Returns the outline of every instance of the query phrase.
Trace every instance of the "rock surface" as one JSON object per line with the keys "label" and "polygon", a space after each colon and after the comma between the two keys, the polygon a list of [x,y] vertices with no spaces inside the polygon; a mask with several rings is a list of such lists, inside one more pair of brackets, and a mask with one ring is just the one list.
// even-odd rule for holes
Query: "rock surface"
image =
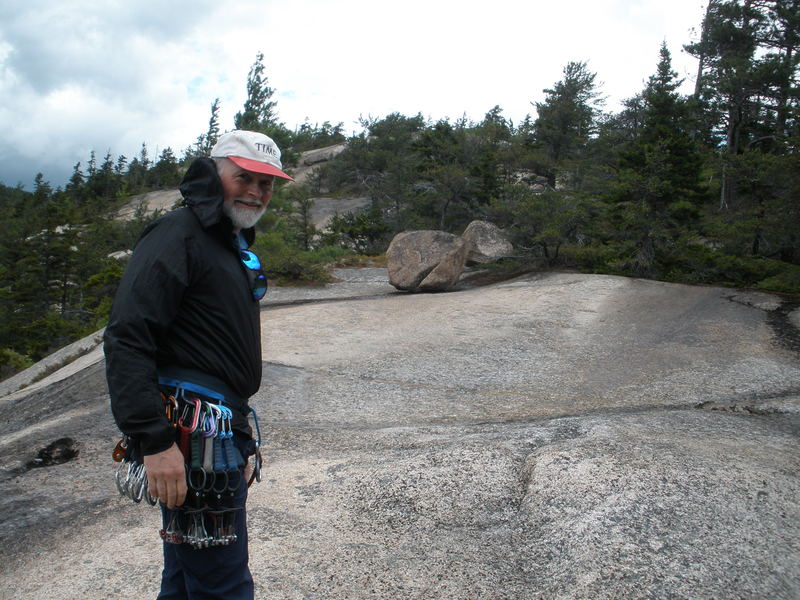
{"label": "rock surface", "polygon": [[310,219],[315,228],[320,231],[327,229],[331,221],[335,215],[343,215],[347,213],[359,214],[367,209],[371,203],[370,199],[366,197],[322,197],[311,198],[312,204],[310,211]]}
{"label": "rock surface", "polygon": [[332,159],[346,149],[346,144],[343,143],[304,152],[303,152],[296,167],[292,169],[292,175],[296,182],[300,184],[307,183],[310,177],[318,166]]}
{"label": "rock surface", "polygon": [[162,190],[145,193],[134,196],[129,202],[118,211],[117,218],[121,220],[131,220],[136,216],[137,211],[141,211],[145,216],[157,211],[165,212],[174,208],[182,199],[181,192],[177,189]]}
{"label": "rock surface", "polygon": [[[341,274],[342,283],[311,290],[273,290],[262,305],[265,371],[261,390],[252,400],[262,422],[268,470],[262,483],[252,488],[249,506],[251,564],[259,600],[480,599],[799,598],[800,594],[800,366],[789,319],[772,318],[787,306],[775,297],[710,287],[694,287],[607,276],[548,273],[445,294],[397,294],[377,269]],[[5,425],[0,440],[0,598],[143,598],[156,596],[160,565],[157,510],[116,497],[110,453],[118,438],[108,411],[101,358],[89,360],[80,369],[63,368],[35,390],[18,390],[0,399]],[[27,470],[23,467],[39,449],[65,436],[80,444],[80,455],[65,464]]]}
{"label": "rock surface", "polygon": [[445,232],[432,230],[401,232],[393,238],[386,253],[389,283],[398,289],[408,291],[444,291],[455,285],[461,277],[469,248],[460,237]]}
{"label": "rock surface", "polygon": [[467,258],[467,263],[490,263],[513,255],[514,251],[513,246],[504,235],[499,227],[490,222],[477,220],[470,223],[461,236],[470,249]]}

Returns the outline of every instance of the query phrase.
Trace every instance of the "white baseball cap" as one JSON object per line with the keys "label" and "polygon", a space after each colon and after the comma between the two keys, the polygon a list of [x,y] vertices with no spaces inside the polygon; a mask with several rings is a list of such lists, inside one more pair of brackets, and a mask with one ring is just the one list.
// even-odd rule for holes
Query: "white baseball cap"
{"label": "white baseball cap", "polygon": [[271,138],[261,133],[243,130],[235,130],[221,135],[211,151],[210,157],[223,157],[229,159],[242,169],[275,176],[294,181],[294,179],[282,171],[281,154],[280,150]]}

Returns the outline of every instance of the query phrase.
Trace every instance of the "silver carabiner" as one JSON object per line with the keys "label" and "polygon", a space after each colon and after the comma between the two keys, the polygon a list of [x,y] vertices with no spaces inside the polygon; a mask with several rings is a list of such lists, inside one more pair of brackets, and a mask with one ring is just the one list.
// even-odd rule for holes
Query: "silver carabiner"
{"label": "silver carabiner", "polygon": [[121,496],[125,496],[127,495],[126,491],[123,486],[122,479],[122,471],[127,465],[127,461],[123,460],[115,471],[114,478],[116,486]]}
{"label": "silver carabiner", "polygon": [[133,485],[130,490],[131,499],[136,503],[140,503],[144,495],[147,486],[146,475],[146,469],[143,463],[136,468]]}

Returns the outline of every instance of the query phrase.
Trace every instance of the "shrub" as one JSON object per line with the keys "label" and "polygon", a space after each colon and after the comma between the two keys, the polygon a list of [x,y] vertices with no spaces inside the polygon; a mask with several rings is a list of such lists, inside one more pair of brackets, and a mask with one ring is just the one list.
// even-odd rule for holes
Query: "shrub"
{"label": "shrub", "polygon": [[757,283],[756,287],[762,290],[795,294],[800,293],[800,266],[792,265],[784,263],[786,266],[782,271],[770,277],[766,278]]}
{"label": "shrub", "polygon": [[52,311],[20,328],[20,339],[24,340],[24,346],[22,350],[34,360],[40,360],[52,352],[72,342],[81,338],[95,330],[94,324],[87,324],[80,318],[62,316]]}
{"label": "shrub", "polygon": [[592,273],[610,273],[619,274],[619,269],[614,266],[614,261],[619,255],[620,248],[613,245],[604,245],[578,246],[567,246],[562,248],[560,254],[560,258],[564,265],[576,268],[583,272]]}
{"label": "shrub", "polygon": [[0,379],[4,379],[31,366],[33,362],[29,357],[22,355],[15,351],[9,348],[2,348],[0,351]]}
{"label": "shrub", "polygon": [[267,232],[261,234],[257,237],[252,249],[259,256],[268,279],[274,280],[281,285],[292,283],[326,283],[330,281],[331,277],[325,268],[319,261],[315,261],[313,251],[303,251],[288,245],[279,232]]}

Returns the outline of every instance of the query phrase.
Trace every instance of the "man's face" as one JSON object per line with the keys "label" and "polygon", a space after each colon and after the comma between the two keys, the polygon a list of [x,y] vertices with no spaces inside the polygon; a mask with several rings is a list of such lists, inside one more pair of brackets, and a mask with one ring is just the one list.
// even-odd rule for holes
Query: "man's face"
{"label": "man's face", "polygon": [[271,198],[273,191],[274,176],[255,172],[242,169],[229,160],[220,171],[220,177],[223,187],[223,213],[230,218],[236,230],[245,229],[253,226],[263,214]]}

